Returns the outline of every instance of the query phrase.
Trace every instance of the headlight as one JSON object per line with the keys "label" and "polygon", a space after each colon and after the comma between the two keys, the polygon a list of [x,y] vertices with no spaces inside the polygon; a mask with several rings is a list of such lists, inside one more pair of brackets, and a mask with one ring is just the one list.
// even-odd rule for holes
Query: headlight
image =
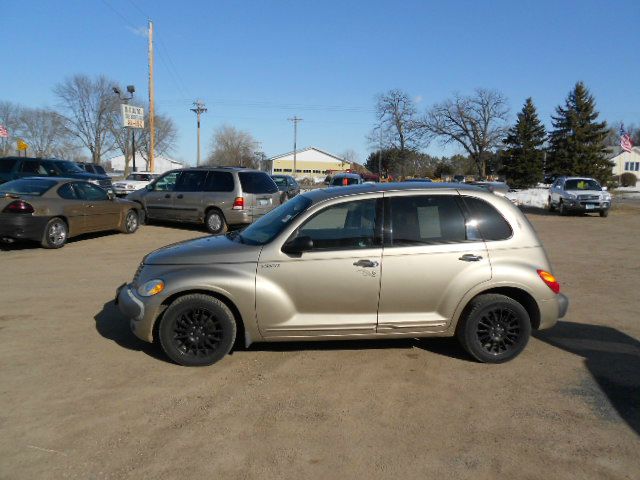
{"label": "headlight", "polygon": [[94,185],[99,185],[99,180],[95,179],[91,179],[90,181],[89,179],[89,183],[96,184]]}
{"label": "headlight", "polygon": [[154,279],[146,282],[137,289],[139,295],[145,297],[149,297],[157,294],[163,291],[165,285],[163,281],[159,279]]}

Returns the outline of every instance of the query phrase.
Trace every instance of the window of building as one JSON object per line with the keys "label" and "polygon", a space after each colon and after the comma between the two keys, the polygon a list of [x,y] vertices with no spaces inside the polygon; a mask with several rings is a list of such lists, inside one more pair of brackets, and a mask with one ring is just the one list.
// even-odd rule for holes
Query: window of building
{"label": "window of building", "polygon": [[283,169],[283,172],[292,172],[292,169]]}
{"label": "window of building", "polygon": [[279,168],[274,168],[274,172],[282,172],[283,170]]}
{"label": "window of building", "polygon": [[311,173],[311,170],[303,170],[303,173]]}
{"label": "window of building", "polygon": [[298,169],[296,169],[296,173],[302,173],[302,170]]}
{"label": "window of building", "polygon": [[624,165],[624,169],[625,171],[629,171],[630,170],[629,166],[630,162],[625,162]]}

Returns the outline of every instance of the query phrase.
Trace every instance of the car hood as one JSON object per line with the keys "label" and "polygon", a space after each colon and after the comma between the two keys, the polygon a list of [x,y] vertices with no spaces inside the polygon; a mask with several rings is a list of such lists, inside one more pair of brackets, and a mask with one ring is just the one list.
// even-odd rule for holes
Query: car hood
{"label": "car hood", "polygon": [[210,236],[181,242],[161,248],[147,255],[144,260],[144,265],[189,265],[219,263],[257,263],[262,246],[247,245],[235,241],[226,236]]}

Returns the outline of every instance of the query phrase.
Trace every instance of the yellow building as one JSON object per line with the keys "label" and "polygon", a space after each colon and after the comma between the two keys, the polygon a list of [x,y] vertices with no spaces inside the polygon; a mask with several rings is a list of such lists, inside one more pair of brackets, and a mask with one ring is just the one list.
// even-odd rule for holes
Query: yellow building
{"label": "yellow building", "polygon": [[296,170],[294,173],[294,154],[291,152],[273,157],[269,159],[272,166],[272,174],[277,174],[290,175],[299,178],[307,177],[310,178],[324,178],[328,172],[343,171],[350,169],[350,164],[342,158],[314,147],[309,147],[296,152]]}

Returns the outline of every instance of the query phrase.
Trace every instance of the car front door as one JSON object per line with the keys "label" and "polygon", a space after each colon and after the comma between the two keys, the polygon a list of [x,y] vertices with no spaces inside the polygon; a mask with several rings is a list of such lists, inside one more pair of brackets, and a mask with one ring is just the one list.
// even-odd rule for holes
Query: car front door
{"label": "car front door", "polygon": [[177,179],[180,171],[172,171],[162,176],[146,190],[143,196],[143,200],[147,217],[162,220],[169,220],[173,219],[173,199],[174,191]]}
{"label": "car front door", "polygon": [[371,195],[370,198],[334,203],[308,216],[288,239],[307,237],[313,241],[313,248],[300,254],[287,254],[282,251],[285,240],[277,240],[263,247],[258,264],[256,282],[256,308],[258,325],[262,335],[267,338],[318,337],[337,335],[374,334],[376,329],[381,266],[381,226],[378,222],[382,199]]}
{"label": "car front door", "polygon": [[86,182],[79,182],[75,184],[80,199],[84,201],[86,216],[85,214],[84,227],[87,232],[94,231],[104,231],[119,228],[121,210],[118,204],[110,199],[106,191],[101,188]]}
{"label": "car front door", "polygon": [[174,191],[172,209],[174,218],[181,221],[194,222],[203,220],[203,210],[202,205],[203,195],[203,191],[207,174],[207,170],[184,170],[178,176]]}
{"label": "car front door", "polygon": [[459,195],[432,193],[419,195],[412,192],[399,192],[385,195],[385,235],[382,261],[383,265],[377,331],[383,333],[412,333],[444,331],[449,325],[455,310],[464,294],[477,285],[491,279],[491,268],[485,244],[476,227],[465,220]]}

